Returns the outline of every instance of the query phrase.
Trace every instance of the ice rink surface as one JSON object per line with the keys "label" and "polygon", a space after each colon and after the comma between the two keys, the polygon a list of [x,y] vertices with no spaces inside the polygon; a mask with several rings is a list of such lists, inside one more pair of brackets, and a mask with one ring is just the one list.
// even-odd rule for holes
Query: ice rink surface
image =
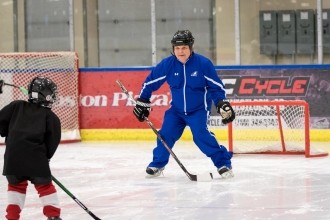
{"label": "ice rink surface", "polygon": [[[84,142],[60,145],[51,162],[52,173],[68,190],[92,212],[102,220],[169,220],[173,219],[184,220],[216,220],[220,219],[233,220],[312,220],[330,220],[330,157],[308,158],[302,156],[264,155],[234,155],[232,160],[235,177],[231,179],[221,179],[210,159],[204,156],[192,142],[178,142],[173,150],[187,170],[191,173],[203,176],[211,171],[215,177],[212,181],[205,181],[191,182],[173,158],[169,162],[162,177],[150,179],[145,178],[145,168],[150,161],[153,147],[155,142],[122,142],[94,143]],[[56,184],[62,209],[62,220],[86,220],[94,219]],[[33,186],[29,185],[25,206],[21,216],[21,220],[42,220],[47,218],[42,215],[42,208],[37,194]],[[7,195],[7,181],[3,175],[0,179],[0,219],[4,219]],[[1,159],[0,164],[2,170],[4,146],[0,146]],[[329,150],[330,143],[323,143]]]}

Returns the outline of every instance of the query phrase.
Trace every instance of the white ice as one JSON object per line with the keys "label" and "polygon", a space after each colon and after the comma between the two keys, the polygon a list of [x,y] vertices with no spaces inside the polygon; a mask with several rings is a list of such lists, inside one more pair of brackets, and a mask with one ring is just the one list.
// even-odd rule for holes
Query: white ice
{"label": "white ice", "polygon": [[[208,182],[191,182],[172,157],[164,172],[164,176],[151,179],[145,178],[145,168],[150,161],[154,142],[120,142],[98,143],[83,142],[71,144],[61,144],[51,162],[51,167],[53,175],[81,202],[93,213],[103,220],[166,220],[176,219],[181,220],[216,220],[220,219],[239,220],[291,220],[330,219],[330,157],[307,158],[303,156],[263,155],[234,155],[232,160],[235,177],[231,179],[221,179],[210,159],[203,155],[192,142],[178,142],[173,150],[186,169],[192,174],[203,175],[211,171],[216,178]],[[58,186],[56,185],[61,205],[63,220],[88,220],[93,218]],[[42,214],[42,208],[37,194],[33,186],[29,185],[25,206],[21,215],[21,220],[38,220],[47,219]],[[4,176],[0,176],[0,219],[5,219],[7,181]],[[5,147],[0,145],[0,155],[4,153]],[[0,159],[0,166],[3,167],[3,159]]]}

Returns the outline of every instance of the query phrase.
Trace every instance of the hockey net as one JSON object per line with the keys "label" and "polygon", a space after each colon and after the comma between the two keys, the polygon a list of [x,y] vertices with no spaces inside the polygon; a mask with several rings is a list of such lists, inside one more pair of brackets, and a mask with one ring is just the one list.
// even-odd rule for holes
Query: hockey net
{"label": "hockey net", "polygon": [[[53,80],[57,84],[58,90],[58,99],[52,109],[57,114],[61,121],[62,131],[62,135],[61,142],[74,142],[80,140],[78,105],[78,77],[79,73],[78,62],[78,55],[74,52],[29,52],[25,53],[0,53],[0,79],[6,83],[26,88],[33,77],[40,76],[47,77]],[[4,85],[0,101],[0,109],[14,100],[27,100],[27,96],[23,94],[20,90],[14,87]],[[0,142],[0,143],[4,143],[3,137]]]}
{"label": "hockey net", "polygon": [[253,101],[231,102],[235,112],[236,116],[235,120],[228,125],[228,142],[229,150],[235,153],[261,153],[284,154],[303,154],[307,157],[326,156],[329,154],[317,149],[311,148],[310,144],[309,113],[309,107],[308,103],[302,100],[295,100],[293,101]]}

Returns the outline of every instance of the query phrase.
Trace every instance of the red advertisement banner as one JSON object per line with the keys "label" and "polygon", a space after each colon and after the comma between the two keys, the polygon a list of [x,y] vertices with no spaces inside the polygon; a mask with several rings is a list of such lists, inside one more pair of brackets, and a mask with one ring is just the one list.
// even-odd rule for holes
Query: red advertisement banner
{"label": "red advertisement banner", "polygon": [[[83,72],[80,75],[80,123],[82,129],[109,129],[114,128],[118,129],[123,128],[148,128],[147,124],[138,121],[133,114],[133,104],[121,90],[115,80],[120,80],[135,99],[138,96],[144,80],[150,71],[146,70],[141,71],[137,71],[106,71]],[[171,98],[168,87],[165,83],[158,91],[154,93],[151,99],[152,111],[149,118],[158,129],[161,124],[164,112],[168,108]]]}
{"label": "red advertisement banner", "polygon": [[[325,68],[299,69],[248,69],[218,70],[218,74],[226,85],[227,98],[230,100],[284,100],[288,99],[293,100],[305,100],[310,104],[311,128],[326,129],[330,129],[330,71]],[[82,129],[110,129],[133,128],[148,128],[147,123],[140,123],[133,114],[133,104],[120,89],[116,82],[117,78],[121,81],[134,98],[138,97],[143,82],[150,71],[150,69],[139,70],[126,68],[128,70],[114,71],[103,69],[93,71],[89,70],[81,70],[80,79],[80,123]],[[171,99],[171,95],[167,84],[165,83],[160,90],[154,92],[151,98],[152,111],[149,117],[157,129],[160,128],[165,110],[168,109]],[[216,116],[215,108],[211,115]]]}

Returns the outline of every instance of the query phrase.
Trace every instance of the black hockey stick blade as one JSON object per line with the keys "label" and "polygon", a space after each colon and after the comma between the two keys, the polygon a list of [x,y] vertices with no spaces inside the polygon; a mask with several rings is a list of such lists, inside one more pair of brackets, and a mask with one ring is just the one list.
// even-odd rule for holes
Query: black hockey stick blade
{"label": "black hockey stick blade", "polygon": [[[161,136],[157,130],[153,125],[151,121],[146,117],[145,116],[145,120],[149,126],[153,131],[156,135],[157,137],[162,143],[170,154],[175,160],[188,177],[191,181],[197,181],[198,179],[197,175],[192,174],[187,171],[187,170],[175,154],[165,141]],[[133,97],[129,94],[127,90],[121,82],[120,80],[116,80],[117,83],[121,89],[134,104],[136,104],[136,102]],[[209,179],[212,180],[213,178],[213,177],[212,173],[209,173]]]}
{"label": "black hockey stick blade", "polygon": [[65,192],[82,208],[94,219],[97,220],[102,220],[99,218],[94,214],[81,202],[63,185],[53,176],[51,176],[53,181]]}

